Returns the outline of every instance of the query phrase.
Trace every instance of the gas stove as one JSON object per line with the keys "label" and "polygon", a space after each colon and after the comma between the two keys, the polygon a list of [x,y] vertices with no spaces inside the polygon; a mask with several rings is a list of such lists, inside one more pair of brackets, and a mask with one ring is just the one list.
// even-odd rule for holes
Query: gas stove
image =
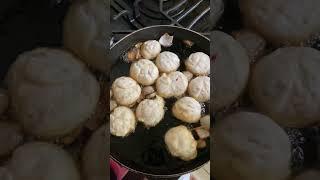
{"label": "gas stove", "polygon": [[110,14],[112,31],[112,36],[110,44],[111,45],[116,42],[124,36],[138,29],[149,26],[156,25],[173,25],[190,29],[201,33],[205,35],[209,35],[209,33],[213,28],[213,26],[209,19],[210,17],[210,0],[111,0]]}

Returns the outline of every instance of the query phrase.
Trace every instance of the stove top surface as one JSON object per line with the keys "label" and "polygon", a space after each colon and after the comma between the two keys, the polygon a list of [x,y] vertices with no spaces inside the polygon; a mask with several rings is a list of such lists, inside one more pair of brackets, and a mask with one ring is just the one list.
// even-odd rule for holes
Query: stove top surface
{"label": "stove top surface", "polygon": [[174,25],[191,29],[202,33],[206,33],[213,29],[213,26],[209,23],[210,13],[210,0],[111,0],[111,10],[110,14],[113,36],[111,44],[117,41],[124,36],[133,31],[147,26],[158,25]]}

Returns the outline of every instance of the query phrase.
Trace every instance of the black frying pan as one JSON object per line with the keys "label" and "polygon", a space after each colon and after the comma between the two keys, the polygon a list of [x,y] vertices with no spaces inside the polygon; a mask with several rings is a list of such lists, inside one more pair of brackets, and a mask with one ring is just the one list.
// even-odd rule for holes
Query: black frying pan
{"label": "black frying pan", "polygon": [[[210,160],[210,143],[208,139],[207,144],[207,148],[198,151],[198,155],[196,159],[186,162],[172,156],[167,152],[163,138],[165,133],[169,128],[177,126],[184,123],[174,118],[170,111],[175,99],[167,99],[166,104],[167,109],[164,119],[155,127],[148,130],[139,122],[135,131],[135,132],[124,138],[121,138],[113,136],[110,137],[110,154],[112,159],[131,170],[140,173],[153,177],[176,177],[195,170]],[[118,77],[123,76],[128,76],[130,64],[123,61],[122,57],[124,53],[137,43],[142,41],[154,39],[159,39],[164,33],[168,33],[174,36],[173,46],[162,50],[167,50],[176,53],[180,58],[183,61],[193,52],[201,51],[210,55],[210,40],[202,35],[187,29],[171,26],[162,26],[154,26],[141,29],[125,37],[114,45],[111,49],[110,55],[111,67],[111,75],[110,73],[111,82]],[[182,40],[190,40],[196,44],[188,49],[182,42]],[[191,128],[200,125],[198,124],[184,124]],[[205,110],[207,114],[208,112],[208,107]]]}

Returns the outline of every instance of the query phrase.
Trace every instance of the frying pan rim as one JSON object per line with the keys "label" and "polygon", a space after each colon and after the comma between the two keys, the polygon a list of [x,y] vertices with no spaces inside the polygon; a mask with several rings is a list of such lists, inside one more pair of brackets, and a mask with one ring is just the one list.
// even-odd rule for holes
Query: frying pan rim
{"label": "frying pan rim", "polygon": [[195,168],[184,172],[173,174],[168,175],[164,175],[152,174],[136,170],[129,167],[125,165],[115,158],[110,154],[111,159],[122,166],[123,167],[127,169],[132,172],[148,176],[158,178],[164,178],[164,177],[168,178],[172,178],[184,175],[195,171],[201,168],[207,163],[210,161],[208,161],[205,163],[199,166],[195,167]]}
{"label": "frying pan rim", "polygon": [[160,27],[164,27],[180,29],[188,31],[198,35],[204,38],[210,42],[210,39],[207,37],[197,32],[190,29],[189,29],[182,27],[175,26],[171,25],[155,25],[151,26],[148,26],[137,30],[132,32],[129,34],[125,36],[111,46],[110,49],[111,50],[121,42],[125,40],[128,37],[134,34],[147,29],[155,28]]}
{"label": "frying pan rim", "polygon": [[[111,155],[111,153],[110,152],[109,157],[117,163],[121,165],[122,167],[126,168],[132,172],[137,173],[148,176],[157,178],[162,177],[168,177],[166,178],[177,177],[186,174],[190,173],[199,169],[211,160],[210,159],[205,163],[190,170],[179,173],[162,175],[156,174],[152,174],[137,170],[134,169],[127,166],[122,163],[117,159]],[[122,38],[110,47],[110,51],[119,44],[130,36],[134,35],[134,34],[147,29],[155,28],[159,27],[174,28],[183,30],[191,32],[205,39],[209,42],[210,42],[210,39],[207,37],[195,31],[182,27],[175,26],[171,25],[155,25],[151,26],[148,26],[134,31],[127,35]]]}

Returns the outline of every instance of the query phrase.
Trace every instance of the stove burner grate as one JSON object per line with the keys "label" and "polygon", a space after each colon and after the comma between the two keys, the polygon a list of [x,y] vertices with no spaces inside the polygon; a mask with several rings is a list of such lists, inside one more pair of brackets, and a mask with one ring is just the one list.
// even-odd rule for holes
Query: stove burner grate
{"label": "stove burner grate", "polygon": [[[193,29],[197,23],[206,17],[208,17],[210,12],[210,0],[136,0],[132,2],[127,2],[124,0],[111,0],[111,7],[116,10],[118,14],[113,17],[113,20],[117,20],[118,18],[123,17],[137,29],[147,26],[154,25],[164,24],[171,25]],[[211,30],[207,28],[199,28],[203,31],[203,29],[207,29],[206,31]],[[208,23],[202,23],[207,25]]]}
{"label": "stove burner grate", "polygon": [[[133,31],[147,26],[156,25],[173,25],[190,29],[197,31],[207,36],[213,28],[210,22],[210,0],[133,0],[111,0],[111,7],[114,13],[115,12],[111,20],[120,27],[120,28],[115,28],[118,30],[113,30],[110,45],[114,44],[116,42],[123,37]],[[125,28],[121,28],[123,26],[127,26]]]}

